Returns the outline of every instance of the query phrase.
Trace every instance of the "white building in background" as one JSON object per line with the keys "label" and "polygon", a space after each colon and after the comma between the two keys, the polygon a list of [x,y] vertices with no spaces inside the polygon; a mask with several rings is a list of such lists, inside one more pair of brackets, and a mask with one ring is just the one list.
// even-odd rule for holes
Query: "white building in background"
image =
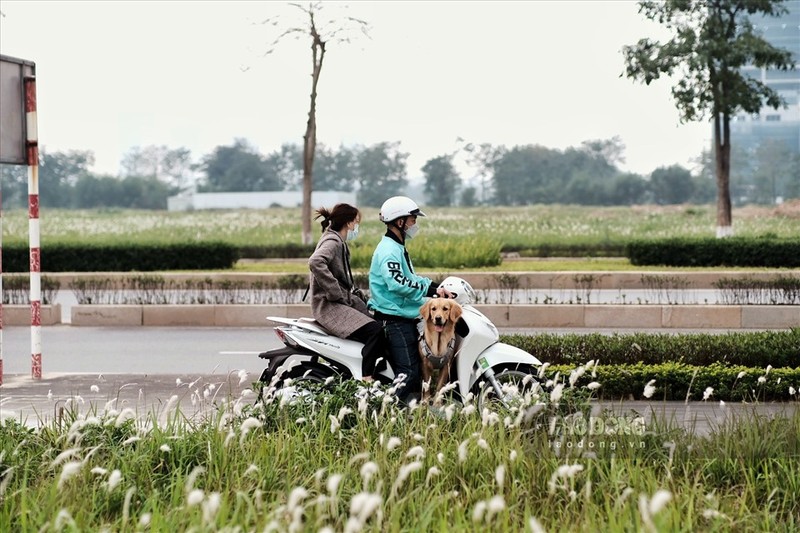
{"label": "white building in background", "polygon": [[[262,209],[273,207],[300,207],[302,203],[302,191],[270,191],[268,192],[225,192],[207,193],[189,192],[168,198],[168,211],[183,211],[209,209],[239,209],[243,208]],[[356,193],[340,191],[312,191],[311,202],[312,210],[321,207],[332,207],[338,203],[347,203],[356,206]]]}

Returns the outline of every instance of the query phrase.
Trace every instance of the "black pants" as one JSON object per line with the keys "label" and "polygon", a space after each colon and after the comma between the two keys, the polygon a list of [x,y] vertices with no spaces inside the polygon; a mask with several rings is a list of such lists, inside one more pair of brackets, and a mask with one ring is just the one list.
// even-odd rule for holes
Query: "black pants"
{"label": "black pants", "polygon": [[386,341],[386,337],[381,323],[374,320],[360,328],[347,337],[348,339],[364,343],[364,347],[362,350],[362,372],[363,376],[372,376],[386,368],[387,358]]}

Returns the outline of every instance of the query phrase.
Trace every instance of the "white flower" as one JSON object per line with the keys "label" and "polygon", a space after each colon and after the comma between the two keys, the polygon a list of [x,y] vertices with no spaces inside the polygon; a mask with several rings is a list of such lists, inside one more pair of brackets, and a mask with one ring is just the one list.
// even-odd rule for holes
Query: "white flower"
{"label": "white flower", "polygon": [[533,517],[529,517],[529,527],[531,531],[531,533],[545,533],[545,529],[543,527],[538,521],[537,519]]}
{"label": "white flower", "polygon": [[425,453],[424,448],[421,446],[415,446],[408,451],[405,458],[425,458]]}
{"label": "white flower", "polygon": [[291,492],[288,501],[287,506],[289,510],[293,510],[299,507],[303,500],[308,497],[308,492],[305,488],[301,487],[295,487]]}
{"label": "white flower", "polygon": [[649,503],[649,511],[651,515],[654,515],[661,511],[672,498],[671,492],[661,489],[654,494]]}
{"label": "white flower", "polygon": [[794,387],[790,386],[789,387],[789,393],[792,397],[793,396],[796,394],[796,389]]}
{"label": "white flower", "polygon": [[203,519],[205,524],[211,524],[219,509],[221,501],[221,495],[217,492],[212,492],[205,501],[202,502]]}
{"label": "white flower", "polygon": [[338,491],[338,487],[342,479],[342,474],[334,474],[329,477],[326,483],[326,487],[329,494],[333,494]]}
{"label": "white flower", "polygon": [[486,509],[487,505],[486,501],[481,500],[477,502],[473,510],[472,519],[474,523],[482,522]]}
{"label": "white flower", "polygon": [[242,368],[237,374],[239,378],[239,385],[243,384],[246,380],[248,375],[246,371]]}
{"label": "white flower", "polygon": [[391,451],[401,445],[402,443],[401,439],[398,438],[393,436],[388,439],[386,446],[387,451]]}
{"label": "white flower", "polygon": [[505,465],[499,464],[495,471],[495,480],[498,486],[498,489],[502,491],[504,485],[505,477]]}
{"label": "white flower", "polygon": [[182,380],[180,378],[176,378],[175,383],[176,381],[176,386],[180,386],[182,384]]}
{"label": "white flower", "polygon": [[766,381],[766,377],[764,376],[760,376],[758,379],[758,383],[760,384],[764,384]]}
{"label": "white flower", "polygon": [[261,421],[254,417],[250,417],[242,422],[241,427],[241,433],[244,435],[248,433],[253,429],[261,427],[262,425]]}
{"label": "white flower", "polygon": [[595,390],[601,387],[601,385],[599,382],[593,381],[587,385],[587,388],[590,390]]}
{"label": "white flower", "polygon": [[564,384],[558,383],[553,389],[550,394],[550,398],[551,402],[556,404],[560,401],[563,391]]}
{"label": "white flower", "polygon": [[467,447],[469,443],[469,439],[466,439],[460,443],[458,447],[458,452],[459,462],[464,462],[467,458]]}
{"label": "white flower", "polygon": [[204,498],[204,494],[202,490],[198,489],[192,489],[187,496],[187,505],[191,507],[192,506],[200,504]]}
{"label": "white flower", "polygon": [[171,450],[168,444],[162,444],[159,449],[163,452],[170,452]]}
{"label": "white flower", "polygon": [[351,500],[350,511],[350,518],[347,523],[344,531],[348,533],[361,531],[364,525],[371,515],[377,511],[380,512],[380,508],[382,504],[382,497],[378,494],[364,492],[356,494]]}
{"label": "white flower", "polygon": [[654,394],[656,389],[654,385],[655,383],[655,379],[649,381],[646,385],[644,389],[643,396],[646,398],[651,398],[653,394]]}
{"label": "white flower", "polygon": [[504,499],[502,495],[495,495],[489,500],[488,505],[488,511],[486,519],[488,523],[494,516],[505,509],[506,507]]}
{"label": "white flower", "polygon": [[737,375],[737,380],[740,379],[746,375],[746,372],[744,371],[740,371]]}
{"label": "white flower", "polygon": [[709,400],[707,399],[710,398],[713,393],[713,388],[711,387],[707,387],[704,392],[703,395],[703,401]]}
{"label": "white flower", "polygon": [[379,466],[374,462],[370,461],[365,463],[362,466],[360,470],[360,474],[365,483],[369,481],[373,475],[379,471]]}
{"label": "white flower", "polygon": [[139,521],[139,525],[145,528],[149,527],[149,526],[151,522],[152,515],[149,513],[146,513],[142,514]]}
{"label": "white flower", "polygon": [[97,393],[98,391],[99,393],[99,387],[96,385],[92,385],[90,388],[91,392]]}
{"label": "white flower", "polygon": [[426,477],[426,483],[429,482],[432,477],[440,475],[440,470],[435,466],[431,466],[428,470]]}
{"label": "white flower", "polygon": [[122,480],[122,476],[120,470],[114,469],[110,475],[108,481],[108,492],[112,491]]}
{"label": "white flower", "polygon": [[716,518],[722,518],[726,519],[729,518],[725,514],[713,509],[705,509],[703,512],[703,517],[708,520]]}
{"label": "white flower", "polygon": [[58,487],[61,488],[64,483],[71,477],[80,471],[81,467],[81,462],[74,461],[67,463],[63,466],[61,474],[59,478]]}

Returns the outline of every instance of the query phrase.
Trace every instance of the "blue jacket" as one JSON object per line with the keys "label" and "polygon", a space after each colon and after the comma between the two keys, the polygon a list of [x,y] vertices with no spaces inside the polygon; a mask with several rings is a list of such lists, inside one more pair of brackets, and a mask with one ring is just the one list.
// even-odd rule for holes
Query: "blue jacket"
{"label": "blue jacket", "polygon": [[373,254],[369,275],[369,281],[371,297],[368,302],[368,306],[377,312],[388,315],[411,319],[419,317],[419,310],[426,298],[434,293],[438,285],[428,278],[416,275],[404,245],[397,240],[394,235],[387,232],[377,246]]}

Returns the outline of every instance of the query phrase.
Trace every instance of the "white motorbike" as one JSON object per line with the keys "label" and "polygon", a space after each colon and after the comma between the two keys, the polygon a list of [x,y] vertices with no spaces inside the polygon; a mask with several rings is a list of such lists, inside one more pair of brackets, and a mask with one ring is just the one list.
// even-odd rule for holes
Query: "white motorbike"
{"label": "white motorbike", "polygon": [[[464,310],[457,328],[457,339],[448,388],[453,390],[461,400],[476,397],[480,409],[487,401],[499,401],[509,406],[523,399],[524,395],[539,388],[536,378],[541,362],[534,356],[516,347],[500,342],[498,330],[488,318],[474,307],[475,293],[469,282],[451,275],[440,284],[447,288]],[[268,365],[260,377],[264,391],[273,388],[273,392],[283,388],[289,378],[293,388],[305,381],[324,383],[330,379],[362,379],[362,343],[333,336],[311,318],[290,319],[268,315],[267,320],[281,324],[274,328],[284,347],[260,353],[259,357],[267,360]],[[390,365],[377,376],[385,384],[393,383],[395,376]]]}

